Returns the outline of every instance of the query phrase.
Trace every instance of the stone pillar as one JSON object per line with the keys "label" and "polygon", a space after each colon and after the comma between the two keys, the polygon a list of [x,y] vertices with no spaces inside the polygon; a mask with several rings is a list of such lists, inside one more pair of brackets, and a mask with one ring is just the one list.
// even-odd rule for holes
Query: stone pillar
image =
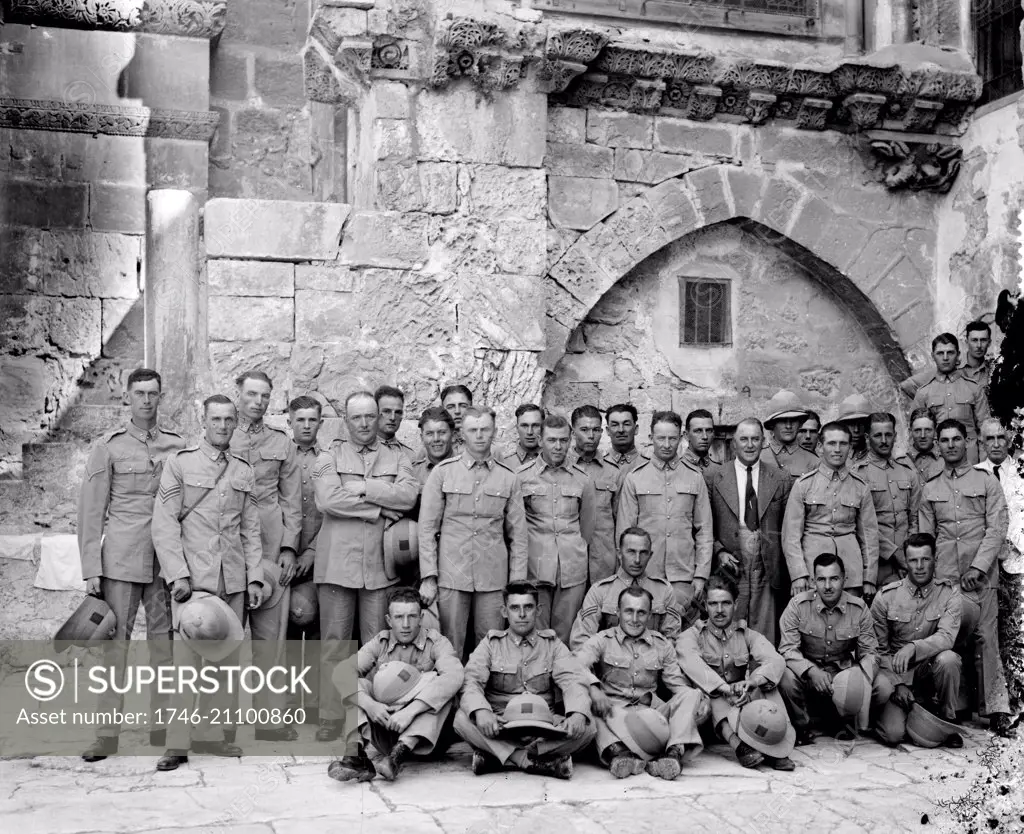
{"label": "stone pillar", "polygon": [[145,327],[145,364],[161,373],[165,394],[161,410],[164,419],[191,439],[199,434],[200,404],[204,398],[208,371],[207,297],[199,227],[199,200],[191,191],[177,189],[153,189],[147,195],[146,251],[144,274]]}

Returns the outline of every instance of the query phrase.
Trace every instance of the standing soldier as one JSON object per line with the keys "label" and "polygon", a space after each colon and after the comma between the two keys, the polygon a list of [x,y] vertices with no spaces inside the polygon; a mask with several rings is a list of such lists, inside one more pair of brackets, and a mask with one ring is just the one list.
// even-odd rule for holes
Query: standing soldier
{"label": "standing soldier", "polygon": [[851,445],[850,462],[854,463],[863,460],[868,454],[867,434],[869,417],[873,410],[869,400],[862,394],[856,393],[844,399],[839,406],[839,411],[835,421],[843,425],[849,430],[851,437]]}
{"label": "standing soldier", "polygon": [[420,593],[428,606],[437,600],[442,634],[451,642],[459,659],[463,657],[469,621],[472,615],[475,641],[481,641],[488,632],[502,627],[502,591],[509,582],[523,581],[527,574],[527,537],[522,499],[515,487],[515,475],[491,455],[496,419],[492,409],[470,407],[463,414],[464,449],[461,454],[437,464],[424,486],[419,522],[419,545]]}
{"label": "standing soldier", "polygon": [[[376,438],[379,418],[375,397],[366,390],[349,394],[345,402],[345,423],[349,439],[334,441],[330,452],[321,453],[316,460],[313,478],[317,509],[324,515],[318,538],[313,580],[317,583],[322,643],[321,680],[329,681],[334,668],[343,658],[344,641],[351,640],[358,607],[360,640],[365,643],[385,627],[387,590],[398,582],[397,573],[385,562],[383,543],[386,522],[396,522],[416,504],[417,482],[407,455],[403,451],[386,446]],[[345,711],[336,688],[324,686],[320,707],[321,721],[316,740],[326,742],[339,738]]]}
{"label": "standing soldier", "polygon": [[548,415],[542,424],[541,453],[536,460],[520,469],[516,475],[516,490],[523,500],[528,538],[528,580],[538,585],[539,598],[538,619],[541,628],[552,628],[563,643],[568,643],[574,619],[581,607],[586,590],[589,565],[588,549],[593,539],[597,504],[596,492],[589,479],[580,469],[565,467],[571,432],[569,424],[562,416]]}
{"label": "standing soldier", "polygon": [[473,406],[473,394],[466,385],[456,384],[445,387],[441,392],[440,399],[442,407],[452,416],[455,426],[455,433],[452,440],[453,446],[453,452],[456,456],[461,453],[463,441],[461,432],[463,415],[466,409]]}
{"label": "standing soldier", "polygon": [[972,465],[980,461],[977,440],[981,423],[990,415],[984,391],[978,383],[957,369],[960,354],[958,339],[951,333],[942,333],[932,341],[932,353],[936,369],[921,386],[914,397],[913,408],[928,408],[938,423],[951,419],[959,421],[967,430],[967,462]]}
{"label": "standing soldier", "polygon": [[797,441],[797,434],[807,414],[806,410],[795,393],[785,390],[779,390],[768,403],[768,415],[764,422],[764,427],[770,431],[772,435],[761,454],[761,460],[788,473],[791,477],[796,478],[817,468],[819,460],[816,454],[803,448]]}
{"label": "standing soldier", "polygon": [[589,548],[589,581],[591,585],[612,575],[616,564],[615,527],[615,505],[620,472],[617,467],[598,454],[598,449],[603,431],[600,411],[594,405],[583,405],[573,410],[570,421],[574,439],[574,449],[570,456],[570,466],[586,475],[594,488],[597,500],[594,535]]}
{"label": "standing soldier", "polygon": [[690,412],[686,417],[684,424],[687,442],[687,446],[681,454],[683,461],[700,472],[713,464],[719,464],[723,462],[715,457],[710,453],[715,434],[714,419],[711,413],[704,409],[698,409]]}
{"label": "standing soldier", "polygon": [[917,408],[910,414],[910,427],[912,448],[908,456],[915,467],[923,484],[942,471],[944,467],[944,462],[938,448],[935,429],[936,423],[934,415],[926,408]]}
{"label": "standing soldier", "polygon": [[618,467],[620,471],[620,478],[651,458],[637,448],[635,442],[638,425],[638,412],[631,403],[619,403],[608,408],[605,415],[612,450],[604,455],[605,461]]}
{"label": "standing soldier", "polygon": [[958,584],[963,593],[963,613],[961,631],[973,638],[975,668],[977,673],[979,712],[989,717],[991,731],[1010,739],[1016,734],[1010,725],[1008,693],[999,653],[997,589],[998,585],[998,557],[1003,547],[1008,527],[1007,505],[999,481],[990,473],[973,467],[967,460],[966,428],[957,420],[947,419],[938,424],[939,447],[945,462],[945,469],[925,484],[920,510],[919,527],[921,532],[933,534],[936,539],[936,576]]}
{"label": "standing soldier", "polygon": [[905,456],[893,457],[896,425],[895,416],[889,413],[878,412],[869,415],[868,455],[852,466],[851,471],[861,477],[869,486],[874,504],[879,536],[879,556],[876,587],[880,588],[903,577],[907,569],[904,559],[904,542],[917,532],[919,507],[921,498],[921,482],[914,464]]}
{"label": "standing soldier", "polygon": [[658,411],[652,417],[653,459],[642,464],[624,477],[621,484],[617,512],[617,530],[636,526],[645,529],[652,537],[653,557],[647,571],[653,576],[669,579],[674,588],[686,623],[693,619],[693,611],[688,610],[701,596],[711,568],[713,537],[713,522],[706,484],[702,475],[676,457],[681,437],[682,419],[672,411]]}
{"label": "standing soldier", "polygon": [[384,445],[404,452],[411,460],[415,454],[412,449],[399,441],[396,436],[401,426],[404,415],[405,395],[400,389],[386,385],[382,385],[375,390],[374,397],[379,410],[378,437]]}
{"label": "standing soldier", "polygon": [[[986,323],[978,319],[967,324],[965,331],[965,341],[967,345],[967,357],[959,369],[964,377],[978,384],[987,398],[987,388],[990,382],[990,361],[987,355],[991,342],[991,327]],[[913,400],[920,387],[930,379],[934,372],[929,369],[913,375],[900,384],[900,389]]]}
{"label": "standing soldier", "polygon": [[452,439],[455,431],[453,418],[445,409],[435,406],[426,408],[422,413],[418,423],[420,430],[423,449],[413,460],[413,469],[422,490],[430,474],[437,465],[453,456]]}
{"label": "standing soldier", "polygon": [[850,433],[846,426],[833,422],[823,427],[823,458],[817,469],[799,478],[794,485],[788,500],[783,527],[783,548],[792,582],[793,596],[808,590],[814,561],[819,554],[835,553],[843,564],[847,591],[857,596],[870,596],[875,593],[878,562],[878,527],[870,487],[846,466],[850,448]]}
{"label": "standing soldier", "polygon": [[797,436],[798,445],[805,450],[817,455],[819,451],[820,431],[822,423],[818,414],[812,410],[808,410],[805,418],[798,431]]}
{"label": "standing soldier", "polygon": [[533,403],[525,403],[518,406],[515,411],[516,425],[518,437],[517,444],[506,451],[500,460],[503,464],[514,472],[524,465],[534,460],[540,452],[540,435],[544,412],[539,406]]}
{"label": "standing soldier", "polygon": [[[193,595],[218,596],[233,612],[241,632],[247,594],[249,611],[259,607],[264,595],[260,517],[254,470],[247,462],[228,451],[237,422],[237,407],[224,395],[213,395],[204,402],[204,438],[198,443],[170,456],[164,466],[152,521],[153,541],[162,575],[170,587],[172,615],[175,630],[180,632],[180,609]],[[167,753],[157,762],[157,771],[171,771],[187,760],[188,751],[231,757],[241,756],[241,749],[222,740],[222,728],[211,724],[205,696],[200,695],[200,712],[206,716],[197,727],[176,719],[167,730]],[[173,640],[175,664],[180,667],[201,665],[200,657],[184,639]],[[193,712],[184,687],[178,700],[187,713]],[[225,665],[237,664],[238,648],[224,661]],[[226,680],[222,677],[219,689],[226,690]]]}
{"label": "standing soldier", "polygon": [[[131,416],[127,425],[109,435],[91,451],[80,493],[78,524],[79,550],[87,593],[105,600],[116,618],[115,642],[131,640],[140,603],[145,609],[147,638],[154,663],[170,664],[170,598],[164,581],[157,575],[151,528],[154,500],[165,461],[172,453],[185,447],[183,439],[176,433],[157,426],[158,407],[162,393],[161,376],[155,371],[143,368],[132,371],[127,379],[126,394]],[[97,728],[97,739],[81,757],[87,762],[99,761],[117,752],[120,725],[105,725]],[[97,701],[98,712],[118,713],[123,711],[123,697],[110,690]],[[124,666],[126,652],[111,643],[107,655],[107,665]],[[167,730],[154,728],[150,733],[151,746],[164,747]],[[167,699],[152,688],[151,710],[167,706]]]}

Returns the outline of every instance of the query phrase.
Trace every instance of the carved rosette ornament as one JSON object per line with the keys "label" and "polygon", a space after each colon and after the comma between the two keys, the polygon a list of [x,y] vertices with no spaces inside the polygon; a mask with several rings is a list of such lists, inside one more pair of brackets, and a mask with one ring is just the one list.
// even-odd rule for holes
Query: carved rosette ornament
{"label": "carved rosette ornament", "polygon": [[507,89],[516,85],[524,75],[527,64],[539,56],[540,38],[532,24],[516,24],[510,27],[504,27],[495,22],[478,20],[473,18],[454,18],[444,25],[435,40],[435,49],[430,84],[435,87],[444,87],[452,78],[469,77],[483,89],[493,91]]}
{"label": "carved rosette ornament", "polygon": [[127,106],[96,104],[80,104],[57,101],[0,98],[0,128],[10,128],[127,136],[165,138],[209,142],[219,122],[218,112],[165,110]]}
{"label": "carved rosette ornament", "polygon": [[225,27],[227,0],[2,0],[3,15],[1,19],[10,23],[67,28],[174,35],[210,39],[220,34]]}
{"label": "carved rosette ornament", "polygon": [[895,190],[902,189],[948,193],[960,169],[963,150],[960,145],[943,143],[909,142],[890,139],[878,139],[870,142],[871,151],[880,160],[882,180],[888,188]]}

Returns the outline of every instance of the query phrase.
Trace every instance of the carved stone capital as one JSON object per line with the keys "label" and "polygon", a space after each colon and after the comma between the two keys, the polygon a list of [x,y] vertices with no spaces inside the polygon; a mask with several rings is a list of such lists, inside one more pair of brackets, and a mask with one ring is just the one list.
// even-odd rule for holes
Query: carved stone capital
{"label": "carved stone capital", "polygon": [[855,93],[843,99],[843,107],[849,115],[850,122],[859,129],[868,129],[875,126],[880,119],[883,108],[887,100],[884,95],[871,93]]}
{"label": "carved stone capital", "polygon": [[963,149],[960,145],[947,142],[929,142],[930,137],[920,137],[914,142],[892,137],[889,131],[868,133],[870,150],[875,158],[882,182],[889,188],[895,190],[903,189],[944,193],[949,191],[960,169]]}
{"label": "carved stone capital", "polygon": [[536,28],[533,24],[517,24],[509,29],[495,22],[464,17],[453,19],[442,28],[435,40],[433,66],[430,82],[433,87],[445,86],[451,78],[470,77],[481,87],[488,90],[506,89],[516,85],[523,77],[526,65],[539,57],[540,47],[539,39],[535,36]]}
{"label": "carved stone capital", "polygon": [[710,85],[697,85],[692,88],[690,96],[685,109],[686,117],[696,121],[708,121],[714,116],[723,95],[722,88]]}
{"label": "carved stone capital", "polygon": [[587,71],[587,65],[568,61],[556,60],[543,60],[540,65],[537,76],[541,92],[551,93],[562,93],[573,80]]}
{"label": "carved stone capital", "polygon": [[0,98],[0,127],[5,128],[176,139],[209,142],[219,122],[218,112],[200,111],[162,110],[143,107],[97,104],[80,104],[58,101]]}
{"label": "carved stone capital", "polygon": [[745,117],[751,124],[758,125],[766,121],[770,115],[772,106],[774,105],[777,99],[776,95],[755,90],[750,92],[747,101],[744,112]]}
{"label": "carved stone capital", "polygon": [[807,97],[800,101],[795,114],[796,123],[799,128],[809,130],[825,130],[827,117],[833,106],[832,100]]}
{"label": "carved stone capital", "polygon": [[9,23],[67,28],[125,32],[139,32],[211,39],[220,34],[225,27],[227,0],[0,0],[3,12],[2,19]]}
{"label": "carved stone capital", "polygon": [[577,63],[589,64],[597,58],[598,54],[609,42],[609,38],[605,33],[588,29],[559,29],[549,33],[545,47],[545,56],[550,60],[561,60]]}
{"label": "carved stone capital", "polygon": [[597,105],[644,113],[654,112],[660,107],[666,84],[660,80],[636,79],[593,73],[584,76],[567,98],[567,103],[573,106],[582,107]]}

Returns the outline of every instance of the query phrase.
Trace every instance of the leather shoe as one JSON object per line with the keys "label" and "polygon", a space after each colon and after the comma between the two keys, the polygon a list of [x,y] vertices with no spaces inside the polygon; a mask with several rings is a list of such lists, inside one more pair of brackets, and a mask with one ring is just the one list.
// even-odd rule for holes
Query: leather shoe
{"label": "leather shoe", "polygon": [[553,759],[545,759],[531,760],[526,769],[527,773],[536,775],[549,776],[560,779],[567,780],[571,779],[573,771],[572,757],[564,756]]}
{"label": "leather shoe", "polygon": [[403,763],[406,757],[410,752],[409,748],[402,742],[397,742],[390,752],[389,755],[375,763],[375,769],[378,774],[387,781],[394,781],[399,774]]}
{"label": "leather shoe", "polygon": [[164,755],[159,758],[156,767],[157,771],[164,772],[176,770],[180,764],[187,763],[188,759],[187,751],[173,750],[167,750]]}
{"label": "leather shoe", "polygon": [[761,764],[764,760],[764,755],[754,749],[744,742],[740,742],[736,749],[736,754],[738,762],[745,768],[754,768]]}
{"label": "leather shoe", "polygon": [[192,743],[192,753],[226,757],[241,757],[243,753],[242,749],[235,745],[225,742],[209,741],[197,741]]}
{"label": "leather shoe", "polygon": [[367,758],[358,756],[346,756],[330,764],[328,770],[328,776],[337,781],[350,781],[367,782],[372,780],[376,774],[371,762]]}
{"label": "leather shoe", "polygon": [[118,738],[97,738],[94,742],[82,755],[82,760],[89,763],[105,760],[108,756],[117,754],[118,746]]}
{"label": "leather shoe", "polygon": [[990,716],[989,729],[995,734],[1003,738],[1014,739],[1017,737],[1016,729],[1012,726],[1010,716],[1006,713],[995,713]]}
{"label": "leather shoe", "polygon": [[770,757],[766,757],[773,769],[779,771],[793,771],[797,768],[795,764],[789,757],[774,758]]}
{"label": "leather shoe", "polygon": [[339,721],[320,721],[320,725],[315,736],[317,742],[328,742],[337,740],[341,735],[343,728],[343,722]]}
{"label": "leather shoe", "polygon": [[501,762],[495,758],[478,750],[474,750],[472,760],[471,767],[473,774],[478,776],[492,773],[501,772],[503,769]]}
{"label": "leather shoe", "polygon": [[645,764],[643,760],[633,754],[617,755],[610,761],[610,771],[613,776],[618,779],[626,778],[630,776],[638,775],[644,772]]}
{"label": "leather shoe", "polygon": [[681,774],[681,767],[678,759],[674,756],[663,756],[663,757],[650,761],[646,763],[646,770],[648,774],[669,781],[676,779]]}
{"label": "leather shoe", "polygon": [[292,727],[288,726],[273,728],[257,728],[255,731],[255,740],[258,741],[288,742],[297,740],[298,736],[298,732]]}

